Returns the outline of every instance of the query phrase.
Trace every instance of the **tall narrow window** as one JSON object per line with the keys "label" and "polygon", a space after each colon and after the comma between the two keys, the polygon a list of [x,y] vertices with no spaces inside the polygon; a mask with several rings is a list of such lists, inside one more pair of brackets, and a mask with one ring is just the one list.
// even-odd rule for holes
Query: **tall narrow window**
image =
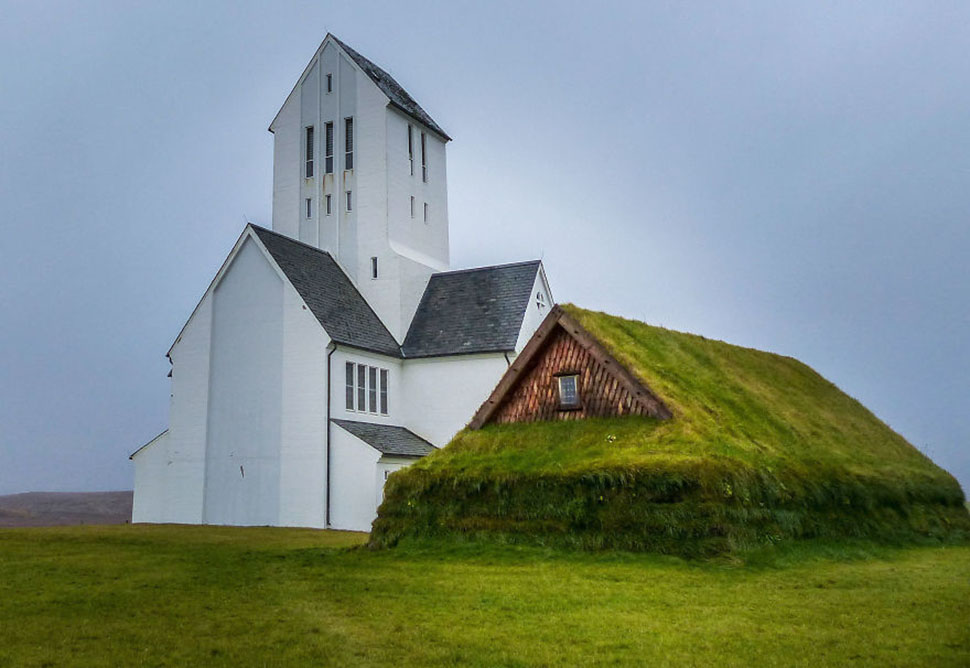
{"label": "tall narrow window", "polygon": [[429,206],[427,202],[425,202],[423,206],[423,219],[426,224],[429,220]]}
{"label": "tall narrow window", "polygon": [[347,117],[345,121],[345,169],[350,170],[354,168],[353,143],[353,117]]}
{"label": "tall narrow window", "polygon": [[333,89],[332,86],[332,73],[328,73],[326,76],[326,91],[327,93],[331,93]]}
{"label": "tall narrow window", "polygon": [[354,410],[355,387],[354,383],[355,379],[355,364],[352,362],[346,362],[346,389],[345,394],[346,410]]}
{"label": "tall narrow window", "polygon": [[380,413],[384,415],[388,414],[388,369],[380,369]]}
{"label": "tall narrow window", "polygon": [[367,366],[359,364],[357,366],[357,410],[364,411],[366,410],[366,376]]}
{"label": "tall narrow window", "polygon": [[426,135],[423,131],[421,134],[421,151],[422,173],[422,180],[427,183],[428,180],[427,158],[426,149]]}
{"label": "tall narrow window", "polygon": [[326,215],[331,215],[332,211],[331,199],[331,195],[327,194],[325,197],[326,209]]}
{"label": "tall narrow window", "polygon": [[376,413],[378,409],[377,404],[378,389],[377,386],[377,373],[378,369],[375,367],[368,367],[369,375],[368,393],[369,399],[369,411],[372,413]]}
{"label": "tall narrow window", "polygon": [[325,173],[329,174],[333,172],[333,158],[334,136],[334,131],[333,122],[327,122],[325,125]]}
{"label": "tall narrow window", "polygon": [[349,212],[353,210],[352,205],[352,191],[346,191],[345,196],[346,194],[346,210]]}
{"label": "tall narrow window", "polygon": [[413,219],[415,216],[415,197],[411,195],[410,200],[410,217]]}
{"label": "tall narrow window", "polygon": [[314,167],[313,163],[314,153],[314,126],[309,126],[305,128],[305,178],[312,178],[314,174]]}
{"label": "tall narrow window", "polygon": [[305,198],[305,217],[309,220],[312,216],[312,198]]}
{"label": "tall narrow window", "polygon": [[414,176],[414,160],[413,137],[413,128],[411,124],[408,124],[407,129],[408,151],[410,175]]}
{"label": "tall narrow window", "polygon": [[372,272],[372,279],[378,279],[378,258],[375,256],[371,258]]}

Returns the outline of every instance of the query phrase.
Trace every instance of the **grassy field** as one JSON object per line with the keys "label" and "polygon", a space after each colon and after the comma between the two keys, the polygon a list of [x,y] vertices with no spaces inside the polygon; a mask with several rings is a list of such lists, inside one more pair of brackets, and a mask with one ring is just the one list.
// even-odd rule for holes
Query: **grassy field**
{"label": "grassy field", "polygon": [[970,546],[894,549],[859,543],[837,547],[811,543],[788,549],[748,553],[744,561],[687,561],[650,554],[569,552],[499,545],[403,543],[393,550],[347,549],[364,541],[365,535],[305,530],[151,526],[0,530],[0,666],[107,665],[532,665],[633,663],[655,665],[803,665],[836,664],[970,666]]}
{"label": "grassy field", "polygon": [[564,305],[565,312],[598,339],[621,363],[657,393],[674,414],[669,421],[635,417],[495,425],[460,432],[449,445],[390,477],[374,534],[375,543],[392,546],[400,536],[475,535],[487,539],[598,548],[608,547],[695,556],[735,551],[790,538],[876,537],[897,541],[958,537],[970,533],[970,518],[963,506],[965,497],[957,481],[860,404],[803,363],[790,358]]}

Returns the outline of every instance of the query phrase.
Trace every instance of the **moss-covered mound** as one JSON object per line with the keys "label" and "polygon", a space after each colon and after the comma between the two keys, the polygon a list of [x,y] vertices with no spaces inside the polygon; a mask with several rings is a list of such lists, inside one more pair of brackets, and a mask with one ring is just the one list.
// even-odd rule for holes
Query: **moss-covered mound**
{"label": "moss-covered mound", "polygon": [[959,483],[853,399],[796,359],[749,349],[566,305],[566,311],[665,402],[675,416],[666,421],[635,417],[489,426],[459,433],[449,445],[389,479],[370,541],[377,546],[391,546],[403,537],[452,536],[585,547],[647,550],[686,555],[704,555],[800,537],[860,537],[897,542],[924,539],[950,539],[970,536],[970,520]]}

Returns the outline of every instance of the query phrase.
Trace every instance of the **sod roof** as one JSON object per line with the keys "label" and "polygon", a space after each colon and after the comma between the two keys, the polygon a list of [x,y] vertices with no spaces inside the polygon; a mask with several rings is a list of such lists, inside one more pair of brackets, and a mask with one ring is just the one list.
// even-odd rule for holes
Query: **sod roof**
{"label": "sod roof", "polygon": [[[447,446],[417,463],[391,485],[375,527],[377,537],[420,531],[422,521],[463,531],[475,527],[552,526],[563,532],[599,527],[602,540],[607,526],[632,528],[638,521],[631,514],[621,521],[619,504],[608,510],[610,495],[636,488],[640,491],[621,502],[627,505],[650,501],[695,503],[682,517],[696,518],[699,511],[719,516],[705,528],[691,528],[693,534],[727,532],[725,525],[771,507],[773,516],[764,515],[764,531],[804,535],[810,519],[837,512],[853,516],[875,507],[899,509],[911,504],[947,507],[947,521],[965,522],[964,494],[954,479],[858,402],[804,364],[790,357],[751,349],[564,304],[563,309],[660,398],[673,413],[672,420],[633,417],[493,425],[460,432]],[[416,517],[423,500],[437,502],[424,521]],[[866,532],[881,531],[894,521],[885,516]],[[732,505],[732,520],[710,504]],[[638,545],[612,537],[599,544]],[[496,496],[486,504],[475,500],[483,491]],[[669,529],[674,518],[648,520]],[[515,507],[514,498],[530,505],[527,510]],[[404,500],[410,504],[404,513],[396,504]],[[594,508],[587,497],[605,505]],[[548,490],[560,486],[558,498]]]}

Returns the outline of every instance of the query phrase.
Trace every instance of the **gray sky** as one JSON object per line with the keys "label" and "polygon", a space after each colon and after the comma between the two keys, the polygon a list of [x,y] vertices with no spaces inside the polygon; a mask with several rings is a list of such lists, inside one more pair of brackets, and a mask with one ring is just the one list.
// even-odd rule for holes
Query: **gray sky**
{"label": "gray sky", "polygon": [[970,487],[970,314],[970,60],[970,6],[966,3],[652,3],[608,4],[273,2],[48,3],[4,0],[0,19],[0,494],[32,490],[106,490],[132,487],[129,453],[167,426],[169,388],[165,353],[237,237],[246,217],[269,226],[271,218],[272,139],[266,128],[328,29],[392,73],[449,133],[449,194],[454,267],[544,257],[556,299],[798,357],[840,386]]}

